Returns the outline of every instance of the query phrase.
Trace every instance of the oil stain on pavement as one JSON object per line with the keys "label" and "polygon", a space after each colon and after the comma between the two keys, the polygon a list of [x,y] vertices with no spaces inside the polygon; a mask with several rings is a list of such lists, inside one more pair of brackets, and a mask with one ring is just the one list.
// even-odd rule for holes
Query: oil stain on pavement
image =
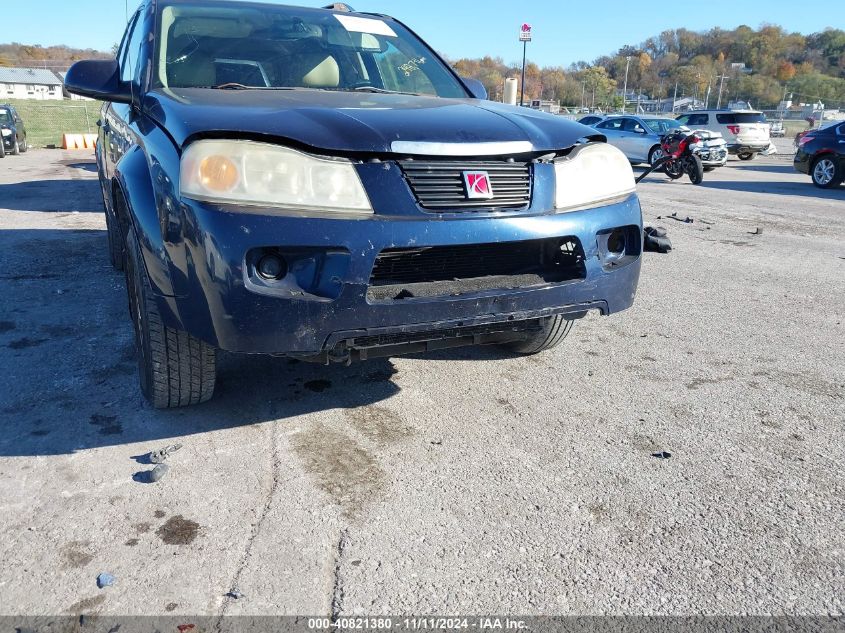
{"label": "oil stain on pavement", "polygon": [[166,545],[187,545],[194,541],[198,534],[200,528],[199,524],[180,515],[172,516],[172,517],[160,527],[156,531],[156,536],[157,534]]}
{"label": "oil stain on pavement", "polygon": [[322,424],[314,424],[311,428],[291,437],[292,446],[302,462],[305,470],[315,481],[318,488],[327,493],[335,504],[340,505],[346,515],[353,516],[363,505],[378,495],[385,485],[385,474],[373,456],[353,439],[343,433],[333,430]]}

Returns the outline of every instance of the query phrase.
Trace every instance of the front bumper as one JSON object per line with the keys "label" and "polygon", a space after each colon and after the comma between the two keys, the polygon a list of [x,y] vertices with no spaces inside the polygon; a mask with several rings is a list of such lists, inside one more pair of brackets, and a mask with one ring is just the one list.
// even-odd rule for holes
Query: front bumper
{"label": "front bumper", "polygon": [[[608,315],[632,306],[640,273],[642,245],[642,215],[636,194],[620,202],[596,209],[557,214],[497,217],[375,216],[363,220],[300,218],[230,212],[207,204],[188,202],[183,205],[186,226],[184,259],[174,258],[170,271],[178,297],[156,297],[167,326],[186,331],[216,347],[234,352],[316,356],[353,337],[458,327],[505,321],[520,321],[558,314],[569,314],[575,318],[592,309]],[[376,256],[385,249],[513,242],[567,236],[576,237],[585,255],[584,278],[506,290],[488,289],[462,295],[374,301],[368,292]],[[251,283],[249,253],[269,246],[302,258],[306,269],[312,255],[318,264],[307,269],[312,277],[307,292],[273,291]],[[601,234],[618,227],[631,227],[639,242],[635,254],[619,265],[609,265],[602,258]]]}
{"label": "front bumper", "polygon": [[696,152],[705,167],[719,167],[724,166],[727,162],[728,152],[726,146],[719,147],[721,148],[707,149],[703,149]]}
{"label": "front bumper", "polygon": [[11,135],[7,136],[2,136],[2,141],[4,148],[8,151],[14,150],[16,135],[15,137],[14,131]]}

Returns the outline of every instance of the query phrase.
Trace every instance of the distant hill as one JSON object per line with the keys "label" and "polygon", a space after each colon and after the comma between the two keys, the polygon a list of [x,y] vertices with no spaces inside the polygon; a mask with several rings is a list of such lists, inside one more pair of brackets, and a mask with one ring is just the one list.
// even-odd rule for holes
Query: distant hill
{"label": "distant hill", "polygon": [[113,58],[114,54],[110,52],[99,51],[91,49],[78,49],[65,46],[57,46],[43,47],[39,45],[28,45],[14,42],[6,44],[0,44],[0,66],[13,67],[26,67],[45,68],[58,72],[66,71],[74,62],[83,59],[102,59]]}
{"label": "distant hill", "polygon": [[[643,93],[658,98],[673,97],[677,86],[677,96],[694,96],[715,105],[721,87],[724,105],[730,98],[751,101],[755,107],[774,108],[786,96],[797,102],[824,102],[828,108],[845,107],[845,31],[833,28],[807,35],[787,31],[778,26],[765,24],[758,29],[743,26],[730,30],[716,29],[700,32],[683,29],[667,30],[637,45],[622,46],[614,53],[589,62],[580,61],[567,67],[553,66],[542,68],[530,62],[526,70],[526,98],[556,99],[567,105],[619,105],[621,98],[616,91],[626,84],[630,93]],[[506,64],[500,57],[452,60],[461,74],[482,80],[492,97],[501,97],[504,77],[519,77],[519,63]]]}

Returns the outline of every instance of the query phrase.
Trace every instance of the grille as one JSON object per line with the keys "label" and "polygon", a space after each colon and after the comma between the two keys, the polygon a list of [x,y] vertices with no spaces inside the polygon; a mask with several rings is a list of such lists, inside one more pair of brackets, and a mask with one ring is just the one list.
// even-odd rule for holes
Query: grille
{"label": "grille", "polygon": [[[422,208],[432,210],[480,211],[486,209],[519,209],[530,205],[532,184],[530,163],[498,161],[451,162],[447,161],[423,161],[409,160],[399,162],[405,176]],[[467,199],[463,176],[464,171],[486,171],[489,175],[494,198],[486,200]]]}
{"label": "grille", "polygon": [[538,275],[550,281],[558,281],[583,276],[583,253],[577,239],[573,237],[565,237],[515,242],[412,248],[386,249],[377,256],[371,276],[370,285],[377,286],[449,281],[487,277],[527,275]]}

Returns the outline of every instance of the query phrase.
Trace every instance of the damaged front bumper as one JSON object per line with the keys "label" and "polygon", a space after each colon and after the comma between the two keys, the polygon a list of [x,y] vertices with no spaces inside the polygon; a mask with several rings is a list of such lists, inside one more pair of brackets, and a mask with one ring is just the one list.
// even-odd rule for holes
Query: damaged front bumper
{"label": "damaged front bumper", "polygon": [[[606,315],[632,306],[639,278],[642,248],[642,223],[639,199],[633,194],[626,199],[597,209],[555,214],[473,217],[374,216],[365,220],[289,217],[229,212],[209,204],[186,202],[185,257],[175,259],[170,270],[177,296],[157,296],[167,326],[187,331],[212,345],[228,351],[324,358],[379,355],[377,350],[420,351],[442,345],[492,342],[536,326],[538,319],[561,313],[575,319],[594,309]],[[264,279],[259,273],[263,256],[279,257],[284,269],[278,279]],[[620,253],[620,234],[625,245]]]}

